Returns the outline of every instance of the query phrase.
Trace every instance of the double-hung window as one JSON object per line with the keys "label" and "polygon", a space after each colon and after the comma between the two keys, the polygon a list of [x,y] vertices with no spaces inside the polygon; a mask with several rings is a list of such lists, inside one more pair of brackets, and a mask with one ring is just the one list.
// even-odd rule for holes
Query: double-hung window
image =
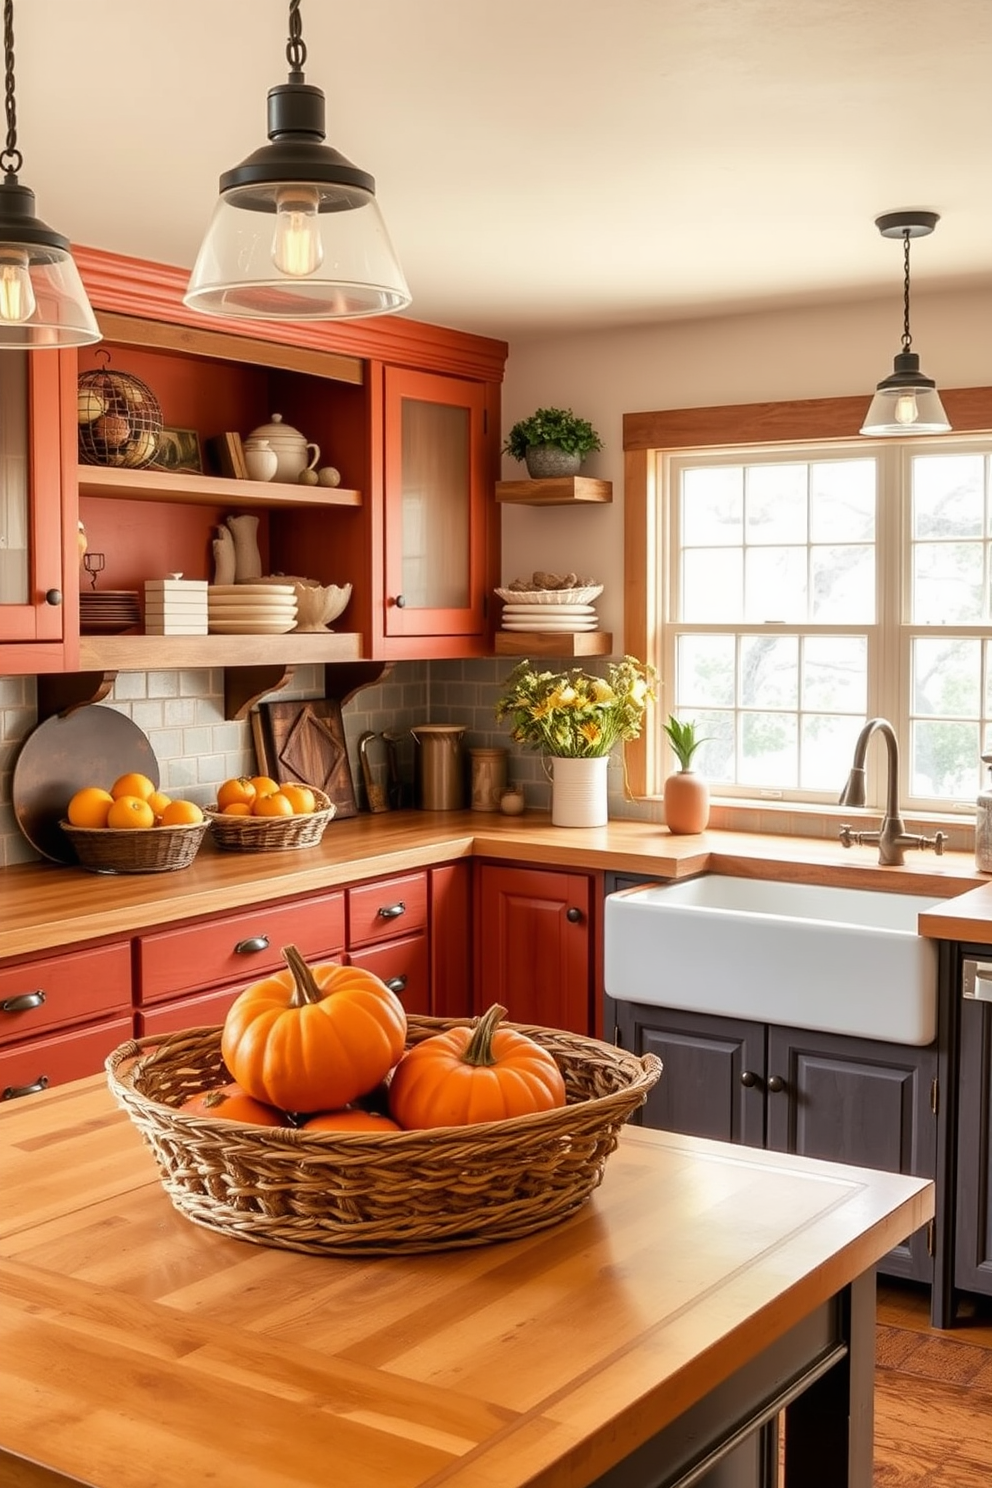
{"label": "double-hung window", "polygon": [[[924,439],[820,439],[645,451],[643,489],[632,491],[633,523],[643,522],[646,553],[645,612],[627,629],[627,650],[640,642],[662,676],[661,712],[693,720],[706,740],[696,761],[716,795],[747,800],[835,804],[847,777],[857,736],[866,719],[883,716],[893,723],[901,745],[899,794],[904,808],[921,812],[971,811],[983,778],[982,752],[992,750],[992,433]],[[660,729],[644,745],[640,788],[652,794],[671,767]],[[869,787],[878,805],[884,772],[869,772]],[[628,526],[628,593],[633,542]]]}

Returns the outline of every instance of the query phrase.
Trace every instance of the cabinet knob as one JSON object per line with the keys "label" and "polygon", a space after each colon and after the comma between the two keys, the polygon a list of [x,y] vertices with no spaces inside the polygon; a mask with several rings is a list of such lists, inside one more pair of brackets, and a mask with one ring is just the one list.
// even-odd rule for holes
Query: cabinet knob
{"label": "cabinet knob", "polygon": [[249,955],[269,949],[269,938],[265,935],[259,935],[237,942],[234,947],[234,953],[240,955]]}
{"label": "cabinet knob", "polygon": [[27,993],[17,995],[0,1002],[0,1013],[17,1013],[31,1010],[43,1006],[46,1000],[43,990],[38,990]]}
{"label": "cabinet knob", "polygon": [[58,607],[62,604],[63,600],[62,592],[56,588],[52,588],[47,591],[45,595],[45,600],[47,604],[54,607]]}
{"label": "cabinet knob", "polygon": [[404,594],[398,594],[393,601],[396,607],[402,608],[406,607],[407,603]]}
{"label": "cabinet knob", "polygon": [[770,1092],[777,1093],[784,1091],[786,1087],[786,1083],[782,1077],[778,1075],[772,1075],[767,1082],[767,1087]]}
{"label": "cabinet knob", "polygon": [[566,919],[572,923],[580,923],[583,917],[582,912],[579,908],[572,906],[566,912]]}
{"label": "cabinet knob", "polygon": [[740,1083],[743,1087],[748,1088],[756,1087],[759,1083],[758,1077],[753,1071],[745,1069],[740,1076]]}
{"label": "cabinet knob", "polygon": [[0,1094],[0,1100],[9,1100],[19,1098],[43,1091],[49,1087],[49,1079],[46,1075],[42,1075],[33,1084],[22,1086],[7,1086]]}
{"label": "cabinet knob", "polygon": [[392,992],[397,995],[401,994],[406,988],[408,980],[406,973],[385,981],[385,986]]}
{"label": "cabinet knob", "polygon": [[377,911],[377,916],[387,920],[395,919],[405,914],[406,910],[405,902],[399,901],[395,904],[380,907]]}

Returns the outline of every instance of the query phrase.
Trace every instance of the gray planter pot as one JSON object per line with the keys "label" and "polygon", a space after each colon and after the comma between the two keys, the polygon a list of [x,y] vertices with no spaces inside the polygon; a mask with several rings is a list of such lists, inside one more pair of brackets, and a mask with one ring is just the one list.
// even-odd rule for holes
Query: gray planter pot
{"label": "gray planter pot", "polygon": [[577,453],[566,452],[555,446],[548,445],[529,446],[524,457],[529,476],[534,479],[578,475],[583,457]]}

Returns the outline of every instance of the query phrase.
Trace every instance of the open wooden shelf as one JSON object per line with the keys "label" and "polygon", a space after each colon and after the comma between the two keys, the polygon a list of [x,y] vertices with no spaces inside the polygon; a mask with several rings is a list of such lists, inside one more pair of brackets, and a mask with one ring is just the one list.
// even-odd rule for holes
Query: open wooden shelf
{"label": "open wooden shelf", "polygon": [[228,504],[239,507],[283,508],[290,507],[361,507],[363,498],[361,491],[345,488],[241,480],[207,474],[98,466],[82,464],[78,468],[79,494],[85,496],[211,506]]}
{"label": "open wooden shelf", "polygon": [[539,506],[611,503],[613,498],[612,482],[580,476],[514,481],[500,481],[496,483],[496,498],[498,502]]}
{"label": "open wooden shelf", "polygon": [[283,663],[291,665],[358,660],[362,652],[362,636],[357,633],[329,631],[325,633],[304,633],[186,636],[151,636],[134,633],[111,635],[81,635],[80,640],[80,670],[153,670]]}
{"label": "open wooden shelf", "polygon": [[574,632],[516,632],[496,631],[495,638],[495,655],[506,655],[544,657],[587,657],[611,654],[613,645],[612,633],[600,631]]}

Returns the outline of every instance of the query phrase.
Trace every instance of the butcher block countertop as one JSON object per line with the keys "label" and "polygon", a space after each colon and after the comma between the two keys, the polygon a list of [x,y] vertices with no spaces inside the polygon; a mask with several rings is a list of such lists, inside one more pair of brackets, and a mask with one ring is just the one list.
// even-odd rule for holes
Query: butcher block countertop
{"label": "butcher block countertop", "polygon": [[526,865],[645,874],[675,879],[706,871],[890,889],[958,901],[921,918],[921,932],[931,938],[992,941],[992,879],[977,872],[972,854],[908,852],[903,867],[881,867],[875,847],[844,848],[835,840],[710,831],[698,836],[672,836],[662,825],[616,819],[603,828],[575,829],[551,826],[549,814],[529,811],[519,818],[471,811],[433,812],[410,810],[331,821],[318,847],[247,854],[216,849],[209,836],[189,869],[154,874],[107,876],[48,862],[0,869],[0,959],[61,947],[200,916],[234,911],[249,904],[290,898],[342,884],[471,857],[503,859]]}
{"label": "butcher block countertop", "polygon": [[[5,1488],[50,1488],[66,1482],[105,1488],[521,1488],[584,1488],[736,1372],[745,1378],[772,1343],[823,1307],[933,1213],[933,1185],[920,1180],[627,1127],[601,1184],[580,1212],[553,1228],[513,1242],[427,1255],[365,1259],[311,1256],[261,1247],[198,1227],[171,1207],[142,1138],[97,1076],[0,1109],[0,1353],[4,1359],[0,1476]],[[870,1400],[871,1319],[864,1332]]]}

